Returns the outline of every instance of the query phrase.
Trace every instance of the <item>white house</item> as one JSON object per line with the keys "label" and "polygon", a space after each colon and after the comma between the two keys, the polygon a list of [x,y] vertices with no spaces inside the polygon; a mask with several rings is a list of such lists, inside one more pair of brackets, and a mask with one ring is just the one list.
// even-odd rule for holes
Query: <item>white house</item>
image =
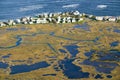
{"label": "white house", "polygon": [[30,24],[35,24],[31,21],[27,22]]}
{"label": "white house", "polygon": [[71,19],[73,19],[71,17],[67,17],[67,22],[70,23],[71,23]]}
{"label": "white house", "polygon": [[16,19],[15,21],[17,24],[21,23],[21,20],[20,19]]}
{"label": "white house", "polygon": [[62,21],[62,23],[66,23],[66,17],[64,17]]}
{"label": "white house", "polygon": [[81,13],[79,11],[75,11],[74,13],[73,11],[73,15],[79,15]]}
{"label": "white house", "polygon": [[48,23],[46,19],[47,18],[44,18],[36,20],[36,23]]}
{"label": "white house", "polygon": [[15,25],[17,24],[13,21],[15,20],[8,20],[8,25]]}
{"label": "white house", "polygon": [[7,25],[2,22],[0,22],[0,27],[6,26]]}
{"label": "white house", "polygon": [[57,18],[57,23],[61,23],[61,19],[62,19],[59,15]]}
{"label": "white house", "polygon": [[83,18],[79,18],[78,22],[79,21],[83,21],[84,19]]}
{"label": "white house", "polygon": [[53,13],[49,13],[49,16],[50,18],[53,17]]}
{"label": "white house", "polygon": [[117,19],[116,17],[111,17],[107,20],[115,22]]}
{"label": "white house", "polygon": [[112,16],[104,16],[104,20],[106,20],[106,21]]}
{"label": "white house", "polygon": [[22,19],[21,17],[21,22],[26,22],[27,20],[26,16],[25,18],[24,16]]}
{"label": "white house", "polygon": [[42,14],[44,15],[44,18],[48,18],[49,16],[49,14],[47,13]]}
{"label": "white house", "polygon": [[72,18],[72,23],[76,22],[76,19],[74,18]]}
{"label": "white house", "polygon": [[102,21],[104,18],[103,16],[96,16],[96,20]]}
{"label": "white house", "polygon": [[52,18],[48,18],[49,22],[52,22]]}

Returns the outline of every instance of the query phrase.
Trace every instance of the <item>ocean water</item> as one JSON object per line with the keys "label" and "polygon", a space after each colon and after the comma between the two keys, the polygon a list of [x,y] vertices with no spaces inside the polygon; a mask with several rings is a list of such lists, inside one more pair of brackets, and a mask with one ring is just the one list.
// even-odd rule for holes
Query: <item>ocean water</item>
{"label": "ocean water", "polygon": [[97,15],[103,15],[116,16],[120,15],[120,0],[0,0],[0,20],[3,20],[14,19],[26,16],[32,16],[36,15],[40,13],[49,12],[63,12],[68,11],[77,10],[83,13],[85,13]]}

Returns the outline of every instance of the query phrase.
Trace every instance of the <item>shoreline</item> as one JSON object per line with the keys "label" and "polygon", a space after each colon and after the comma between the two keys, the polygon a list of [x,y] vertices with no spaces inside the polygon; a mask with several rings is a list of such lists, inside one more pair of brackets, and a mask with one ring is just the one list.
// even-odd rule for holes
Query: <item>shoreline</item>
{"label": "shoreline", "polygon": [[70,12],[66,12],[52,13],[43,13],[36,16],[30,16],[19,18],[20,19],[9,20],[5,22],[0,22],[0,27],[14,26],[20,24],[42,24],[53,23],[58,24],[62,23],[60,24],[68,23],[72,23],[81,22],[87,20],[87,19],[97,21],[101,21],[116,22],[120,22],[120,16],[98,16],[82,13],[81,13],[78,11],[72,11]]}

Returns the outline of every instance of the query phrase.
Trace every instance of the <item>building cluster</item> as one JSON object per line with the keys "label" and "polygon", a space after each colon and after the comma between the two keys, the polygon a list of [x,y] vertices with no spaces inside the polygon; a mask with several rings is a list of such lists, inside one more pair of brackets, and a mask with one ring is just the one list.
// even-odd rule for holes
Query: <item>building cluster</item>
{"label": "building cluster", "polygon": [[85,13],[86,18],[93,19],[91,20],[104,21],[110,21],[115,22],[120,21],[120,16],[97,16],[86,14]]}
{"label": "building cluster", "polygon": [[106,16],[96,16],[90,15],[83,13],[78,12],[80,11],[70,11],[72,12],[67,12],[61,13],[63,12],[55,13],[46,13],[40,14],[36,16],[32,17],[23,17],[19,19],[11,20],[6,21],[8,22],[0,22],[0,27],[7,26],[12,26],[18,24],[38,24],[53,23],[59,23],[57,24],[62,23],[73,23],[82,21],[86,18],[98,20],[103,21],[104,20],[113,21],[120,20],[120,17]]}

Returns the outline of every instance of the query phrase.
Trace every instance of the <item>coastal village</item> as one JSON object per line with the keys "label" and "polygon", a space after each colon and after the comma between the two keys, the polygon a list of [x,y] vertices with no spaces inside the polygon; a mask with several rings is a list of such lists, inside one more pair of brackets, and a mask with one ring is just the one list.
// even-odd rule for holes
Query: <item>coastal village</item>
{"label": "coastal village", "polygon": [[11,26],[19,24],[38,24],[53,23],[57,23],[55,24],[64,23],[74,23],[84,21],[86,19],[94,20],[99,21],[106,21],[119,22],[120,20],[120,16],[114,17],[116,16],[96,16],[83,13],[81,13],[78,11],[72,11],[70,12],[65,12],[61,13],[63,12],[53,13],[46,13],[40,14],[36,16],[32,17],[23,17],[19,19],[11,20],[6,21],[8,22],[0,22],[0,27],[9,26]]}

